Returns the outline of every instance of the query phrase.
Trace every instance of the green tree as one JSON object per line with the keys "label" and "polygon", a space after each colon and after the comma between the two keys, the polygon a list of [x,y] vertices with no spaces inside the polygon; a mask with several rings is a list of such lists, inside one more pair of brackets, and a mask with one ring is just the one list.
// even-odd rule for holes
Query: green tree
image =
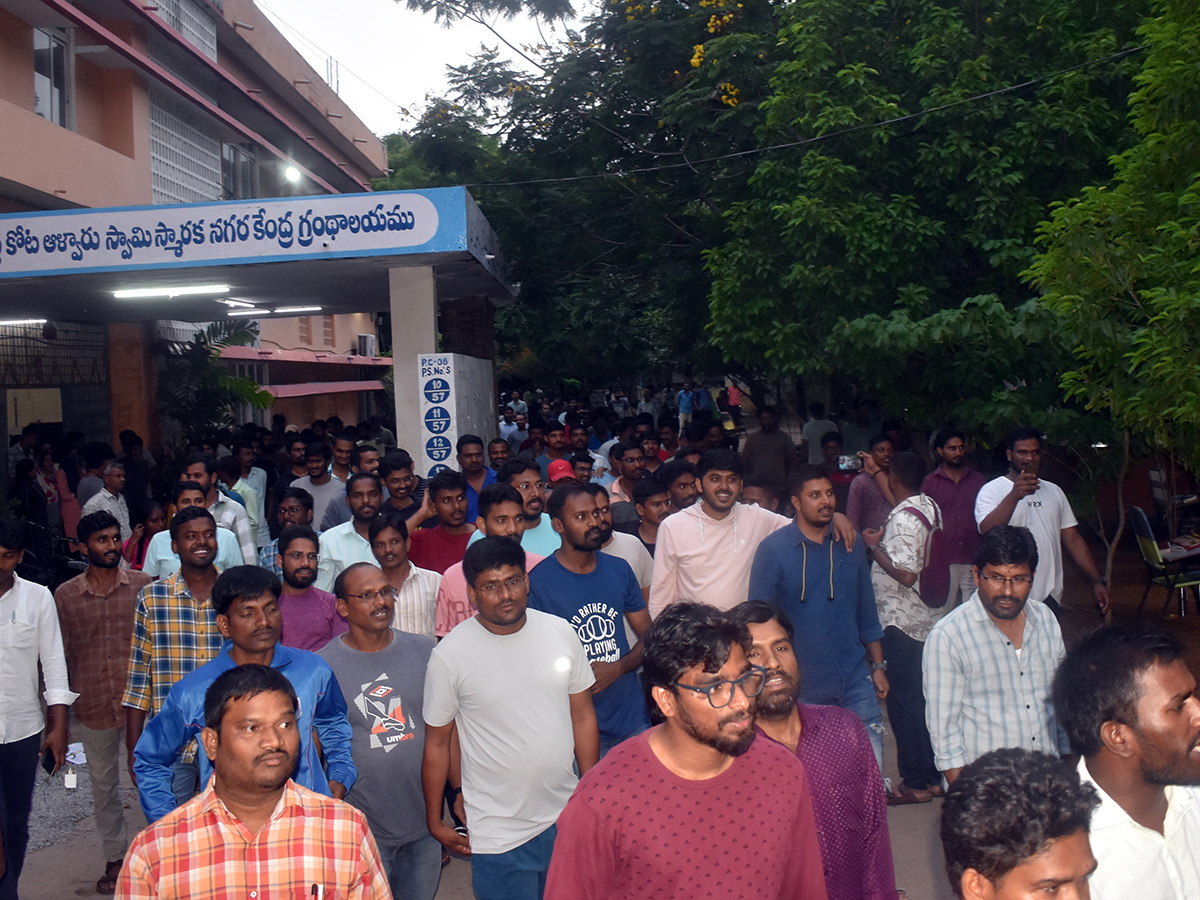
{"label": "green tree", "polygon": [[1113,161],[1115,171],[1109,184],[1084,189],[1078,197],[1059,206],[1038,231],[1044,248],[1028,275],[1044,293],[1042,303],[1057,315],[1075,361],[1062,380],[1067,393],[1185,462],[1192,471],[1200,471],[1200,251],[1200,94],[1196,86],[1200,59],[1200,9],[1192,2],[1156,0],[1155,13],[1138,32],[1148,48],[1131,99],[1130,118],[1140,140]]}

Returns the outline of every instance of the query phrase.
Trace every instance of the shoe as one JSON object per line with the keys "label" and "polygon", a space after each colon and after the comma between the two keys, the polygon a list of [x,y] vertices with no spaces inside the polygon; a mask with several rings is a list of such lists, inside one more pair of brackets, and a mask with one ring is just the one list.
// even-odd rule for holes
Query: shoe
{"label": "shoe", "polygon": [[912,789],[902,782],[891,787],[886,796],[888,805],[903,805],[932,802],[933,796],[929,791]]}
{"label": "shoe", "polygon": [[96,883],[96,893],[103,895],[114,895],[119,875],[123,864],[123,860],[115,860],[107,863],[105,873]]}

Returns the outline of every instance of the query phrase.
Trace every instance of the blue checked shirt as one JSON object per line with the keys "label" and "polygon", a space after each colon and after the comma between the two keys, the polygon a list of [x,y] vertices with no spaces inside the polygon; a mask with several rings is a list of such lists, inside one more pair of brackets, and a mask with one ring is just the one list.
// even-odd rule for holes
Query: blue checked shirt
{"label": "blue checked shirt", "polygon": [[278,560],[278,539],[274,539],[260,550],[258,556],[258,565],[272,572],[278,577],[282,578],[282,570]]}
{"label": "blue checked shirt", "polygon": [[1065,651],[1057,620],[1045,605],[1030,601],[1025,606],[1026,618],[1020,653],[992,621],[975,592],[971,599],[945,616],[930,632],[923,653],[923,680],[928,727],[938,770],[944,771],[965,766],[993,749],[1016,747],[1062,755],[1070,752],[1067,737],[1057,722],[1051,700],[1051,682]]}

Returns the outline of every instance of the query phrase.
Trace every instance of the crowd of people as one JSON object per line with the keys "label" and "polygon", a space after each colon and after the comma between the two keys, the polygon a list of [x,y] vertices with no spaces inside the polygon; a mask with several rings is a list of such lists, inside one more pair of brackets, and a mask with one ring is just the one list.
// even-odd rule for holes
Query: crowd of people
{"label": "crowd of people", "polygon": [[[491,434],[458,436],[454,466],[423,473],[380,421],[244,428],[193,447],[176,463],[170,496],[153,497],[156,463],[133,432],[122,433],[122,452],[86,443],[56,467],[31,426],[9,453],[24,518],[0,517],[0,833],[0,899],[17,898],[38,759],[50,772],[64,765],[68,736],[84,745],[105,865],[96,890],[124,897],[295,896],[432,899],[449,853],[468,855],[477,898],[658,897],[898,898],[886,806],[944,800],[942,838],[951,886],[963,898],[1027,897],[1034,890],[1072,897],[1200,896],[1200,702],[1177,640],[1149,626],[1105,626],[1067,654],[1058,624],[1065,552],[1091,582],[1094,605],[1107,611],[1111,597],[1061,489],[1040,476],[1043,436],[1029,428],[1008,435],[1006,470],[990,480],[966,464],[967,435],[948,426],[931,437],[932,472],[898,423],[872,424],[868,405],[838,426],[817,404],[796,442],[769,405],[753,410],[758,429],[741,436],[741,398],[688,385],[675,395],[644,390],[636,407],[618,390],[602,404],[506,397]],[[26,565],[59,537],[73,539],[83,569],[49,591]],[[148,826],[130,841],[119,791],[121,766],[132,772]],[[884,704],[896,744],[898,779],[884,779]]]}

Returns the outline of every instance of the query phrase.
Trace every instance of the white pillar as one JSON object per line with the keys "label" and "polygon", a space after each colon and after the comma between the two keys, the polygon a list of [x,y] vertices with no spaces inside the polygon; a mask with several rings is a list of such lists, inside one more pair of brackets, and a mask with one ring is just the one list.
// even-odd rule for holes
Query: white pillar
{"label": "white pillar", "polygon": [[437,302],[436,284],[432,267],[424,266],[389,269],[389,279],[395,395],[396,435],[398,446],[408,451],[417,460],[421,454],[420,396],[417,389],[418,369],[418,354],[438,351]]}

